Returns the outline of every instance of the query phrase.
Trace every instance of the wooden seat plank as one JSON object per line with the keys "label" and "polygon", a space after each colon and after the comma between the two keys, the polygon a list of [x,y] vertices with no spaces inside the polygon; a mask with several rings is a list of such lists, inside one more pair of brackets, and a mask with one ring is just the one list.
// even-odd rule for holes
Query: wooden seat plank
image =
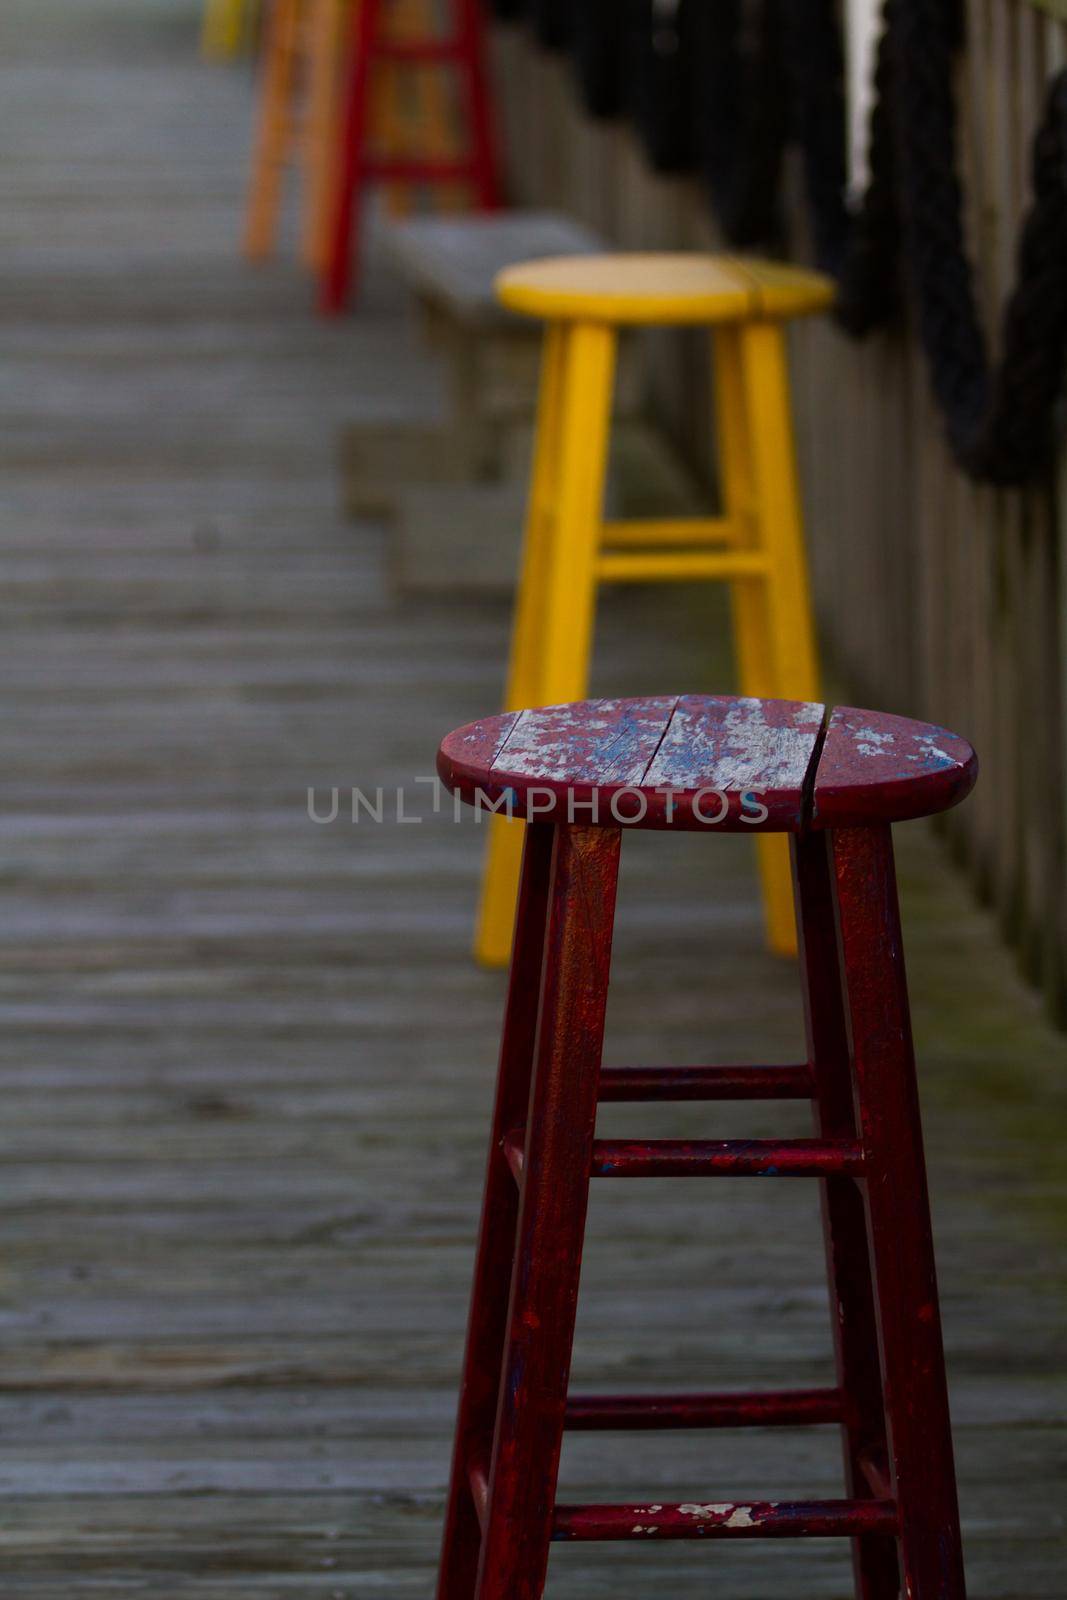
{"label": "wooden seat plank", "polygon": [[644,782],[687,792],[710,788],[734,798],[750,792],[773,797],[772,814],[781,827],[799,828],[802,818],[804,787],[825,710],[822,704],[741,697],[683,696],[679,701],[671,724]]}
{"label": "wooden seat plank", "polygon": [[544,783],[641,785],[669,726],[677,704],[677,696],[636,699],[600,700],[523,711],[507,740],[494,757],[493,772],[505,771],[510,776],[528,776]]}
{"label": "wooden seat plank", "polygon": [[468,773],[477,781],[482,775],[491,769],[499,752],[507,742],[511,732],[523,713],[513,712],[478,720],[455,731],[446,741],[454,770],[457,774]]}
{"label": "wooden seat plank", "polygon": [[838,827],[880,820],[894,822],[947,810],[968,795],[978,775],[977,756],[967,741],[941,727],[893,715],[840,706],[831,714],[813,788],[812,827]]}

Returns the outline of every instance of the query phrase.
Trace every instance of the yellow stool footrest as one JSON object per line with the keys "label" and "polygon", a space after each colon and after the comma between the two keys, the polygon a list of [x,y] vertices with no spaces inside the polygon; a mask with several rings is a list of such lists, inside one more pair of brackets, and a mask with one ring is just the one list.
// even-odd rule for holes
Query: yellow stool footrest
{"label": "yellow stool footrest", "polygon": [[601,547],[607,549],[635,547],[644,550],[662,546],[669,548],[689,546],[714,546],[738,544],[743,532],[740,522],[723,517],[689,519],[635,519],[608,521],[602,526]]}
{"label": "yellow stool footrest", "polygon": [[764,579],[769,575],[770,565],[766,556],[759,553],[733,552],[670,552],[603,554],[598,558],[595,569],[597,580],[604,582],[684,581],[688,580],[721,581],[750,578]]}

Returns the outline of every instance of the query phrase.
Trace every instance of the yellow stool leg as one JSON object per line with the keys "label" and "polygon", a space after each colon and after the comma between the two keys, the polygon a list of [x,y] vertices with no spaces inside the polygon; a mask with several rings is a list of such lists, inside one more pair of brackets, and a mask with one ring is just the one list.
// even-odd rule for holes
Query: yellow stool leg
{"label": "yellow stool leg", "polygon": [[[586,691],[595,615],[596,561],[601,533],[615,359],[615,331],[603,325],[576,325],[569,330],[551,329],[546,342],[538,416],[537,443],[527,523],[522,575],[517,599],[507,702],[507,710],[580,699]],[[524,824],[495,816],[491,821],[475,945],[477,960],[492,967],[506,964],[510,953]]]}
{"label": "yellow stool leg", "polygon": [[274,244],[280,200],[283,167],[294,120],[292,105],[299,26],[300,0],[273,0],[266,37],[256,143],[253,158],[245,226],[244,251],[249,258],[257,259],[267,256]]}
{"label": "yellow stool leg", "polygon": [[[539,691],[545,621],[547,574],[554,531],[554,510],[558,489],[564,376],[568,361],[568,328],[563,323],[548,327],[543,347],[534,450],[520,576],[516,592],[509,665],[504,704],[506,710],[526,708],[542,703]],[[489,819],[486,858],[474,945],[476,958],[487,966],[500,966],[507,962],[511,944],[513,895],[522,853],[523,823],[496,815]]]}
{"label": "yellow stool leg", "polygon": [[551,560],[546,574],[545,619],[541,689],[544,704],[582,698],[587,690],[595,619],[596,565],[601,539],[615,369],[616,332],[607,324],[577,324],[571,330],[562,397],[558,486]]}
{"label": "yellow stool leg", "polygon": [[342,34],[341,27],[343,0],[312,0],[312,11],[309,19],[307,107],[304,146],[304,202],[302,253],[305,263],[314,271],[320,271],[328,254],[339,107],[339,83]]}
{"label": "yellow stool leg", "polygon": [[[740,372],[747,426],[756,542],[770,557],[770,572],[766,581],[745,586],[759,595],[741,602],[752,637],[748,645],[753,687],[744,684],[744,692],[813,702],[819,698],[819,677],[796,468],[784,331],[779,323],[751,323],[739,328]],[[759,843],[768,943],[777,954],[796,955],[796,939],[792,879],[786,838],[765,835]]]}
{"label": "yellow stool leg", "polygon": [[[753,548],[760,532],[755,516],[756,495],[753,452],[739,329],[731,324],[714,333],[715,412],[721,492],[725,516],[742,530],[743,544]],[[778,691],[765,581],[758,579],[737,580],[730,585],[738,685],[742,694],[772,698]],[[768,946],[780,954],[794,954],[796,949],[791,866],[787,840],[774,835],[760,835],[756,844]]]}
{"label": "yellow stool leg", "polygon": [[784,331],[780,324],[760,323],[743,326],[741,336],[752,447],[755,500],[762,544],[771,558],[771,577],[767,587],[777,694],[804,701],[819,697],[819,673],[795,458]]}
{"label": "yellow stool leg", "polygon": [[[754,548],[757,534],[752,449],[748,422],[739,330],[729,324],[713,334],[717,457],[723,513],[739,531],[739,543],[746,548]],[[736,580],[729,585],[734,629],[738,687],[745,694],[763,697],[775,695],[775,677],[764,584],[760,581]]]}
{"label": "yellow stool leg", "polygon": [[504,709],[521,709],[537,703],[544,620],[546,579],[559,477],[563,386],[568,357],[568,331],[565,324],[549,325],[544,340],[535,434],[535,446],[523,544],[522,568],[516,595]]}
{"label": "yellow stool leg", "polygon": [[[522,561],[517,585],[504,710],[519,710],[536,705],[544,621],[545,580],[553,531],[553,505],[557,496],[560,447],[561,398],[566,362],[566,327],[554,322],[545,335],[541,358],[541,386],[537,395],[537,423],[534,432],[534,455],[526,513]],[[509,956],[512,928],[510,897],[522,855],[523,823],[495,815],[490,820],[474,948],[475,957],[486,966],[503,966]]]}

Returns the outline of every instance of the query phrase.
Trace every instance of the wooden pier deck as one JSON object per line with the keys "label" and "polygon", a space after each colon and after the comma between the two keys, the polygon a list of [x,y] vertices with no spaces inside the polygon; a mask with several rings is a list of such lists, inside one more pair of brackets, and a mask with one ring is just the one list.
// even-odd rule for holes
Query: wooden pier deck
{"label": "wooden pier deck", "polygon": [[[480,841],[475,828],[428,814],[426,776],[442,732],[497,703],[507,617],[486,602],[401,603],[390,592],[384,531],[340,518],[333,451],[342,422],[433,405],[435,384],[378,275],[358,319],[326,327],[309,316],[307,286],[288,263],[250,273],[235,256],[251,100],[249,72],[200,65],[193,0],[5,0],[0,26],[0,709],[4,753],[0,835],[0,1589],[4,1598],[196,1594],[198,1600],[429,1600],[433,1578],[503,983],[467,958]],[[1064,1593],[1067,1434],[1064,1120],[1067,1054],[924,828],[913,825],[899,839],[971,1585],[975,1600],[1049,1600]],[[813,1185],[607,1185],[594,1202],[575,1374],[586,1387],[716,1387],[825,1381],[830,1342]],[[737,840],[633,840],[627,853],[609,1055],[614,1062],[789,1058],[798,1048],[799,1013],[789,968],[764,955],[750,859]],[[833,1494],[840,1480],[834,1437],[768,1432],[569,1441],[563,1469],[568,1498],[727,1498]],[[804,1546],[566,1550],[553,1557],[550,1596],[633,1600],[667,1583],[671,1594],[837,1600],[851,1592],[844,1550],[819,1540]],[[724,682],[702,598],[628,591],[605,603],[598,669],[600,687],[647,692]],[[419,823],[311,823],[306,794],[403,785]],[[662,1110],[656,1127],[792,1132],[798,1110]],[[616,1107],[611,1125],[636,1128],[641,1108]]]}

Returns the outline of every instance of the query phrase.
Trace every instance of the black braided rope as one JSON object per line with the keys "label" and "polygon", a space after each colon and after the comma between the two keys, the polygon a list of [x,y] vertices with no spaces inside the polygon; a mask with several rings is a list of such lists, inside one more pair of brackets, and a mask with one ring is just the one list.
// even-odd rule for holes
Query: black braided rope
{"label": "black braided rope", "polygon": [[[953,72],[963,36],[963,0],[885,0],[869,135],[869,184],[855,208],[847,202],[844,66],[839,0],[527,0],[554,43],[566,10],[586,102],[596,115],[613,115],[620,109],[619,74],[628,81],[627,107],[639,129],[651,164],[662,172],[700,166],[726,239],[739,247],[781,242],[780,177],[784,149],[791,140],[801,149],[816,258],[839,282],[837,319],[849,334],[860,337],[891,320],[899,304],[899,279],[905,276],[918,307],[918,328],[933,388],[955,459],[977,481],[1021,484],[1044,470],[1050,460],[1054,413],[1067,365],[1067,70],[1053,78],[1034,142],[1031,167],[1033,193],[1020,234],[1015,283],[1002,316],[999,362],[992,363],[983,330],[965,238]],[[493,0],[500,12],[520,9],[521,0]]]}
{"label": "black braided rope", "polygon": [[619,0],[574,0],[572,51],[575,70],[585,108],[594,118],[603,119],[619,116],[625,105],[626,33],[619,20]]}
{"label": "black braided rope", "polygon": [[1022,483],[1047,466],[1052,442],[1053,409],[1062,385],[1067,354],[1067,73],[1060,73],[1051,83],[1032,155],[1033,196],[1021,231],[1016,282],[1004,309],[1001,360],[992,368],[978,310],[973,273],[964,239],[963,198],[957,164],[957,117],[952,70],[959,37],[952,13],[938,0],[899,0],[892,36],[897,87],[894,102],[905,258],[918,305],[920,332],[934,393],[946,419],[949,442],[958,462],[976,479],[1004,484]]}
{"label": "black braided rope", "polygon": [[649,162],[657,173],[671,174],[691,170],[695,159],[695,136],[692,113],[693,48],[691,30],[694,13],[703,8],[707,0],[617,0],[628,21],[627,55],[628,77],[631,87],[628,108],[639,133]]}
{"label": "black braided rope", "polygon": [[561,50],[567,47],[572,33],[572,0],[526,0],[532,16],[535,34],[543,48],[550,50]]}
{"label": "black braided rope", "polygon": [[787,83],[781,22],[782,0],[716,0],[715,5],[699,4],[693,23],[693,49],[699,69],[694,75],[694,111],[700,167],[720,225],[728,241],[740,247],[781,243],[784,233],[780,204],[781,168],[787,133]]}
{"label": "black braided rope", "polygon": [[857,209],[852,210],[847,203],[847,151],[843,45],[837,0],[786,0],[785,18],[793,132],[802,149],[806,192],[818,264],[838,280],[837,321],[856,338],[889,321],[898,304],[897,265],[899,226],[892,117],[892,53],[889,45],[895,0],[884,0],[883,31],[877,52],[874,75],[875,94],[868,139],[869,182]]}
{"label": "black braided rope", "polygon": [[[1000,363],[992,367],[983,332],[964,235],[962,187],[958,175],[954,66],[963,38],[960,0],[886,0],[875,74],[875,96],[869,133],[870,184],[856,212],[846,204],[845,106],[842,40],[836,0],[783,0],[792,135],[803,151],[807,197],[819,263],[839,281],[837,319],[848,333],[859,337],[890,320],[896,306],[898,262],[902,263],[917,303],[919,330],[935,397],[945,418],[948,441],[959,466],[977,481],[1022,484],[1047,467],[1053,436],[1053,418],[1067,366],[1067,71],[1052,80],[1032,153],[1033,198],[1020,235],[1017,279],[1003,316]],[[742,69],[734,51],[735,82]]]}
{"label": "black braided rope", "polygon": [[1054,412],[1061,393],[1067,357],[1067,74],[1064,70],[1052,81],[1032,154],[1033,203],[1023,223],[1017,255],[1018,279],[1002,318],[1002,362],[988,384],[987,414],[960,458],[974,476],[1001,483],[1019,483],[1044,469],[1055,447]]}

